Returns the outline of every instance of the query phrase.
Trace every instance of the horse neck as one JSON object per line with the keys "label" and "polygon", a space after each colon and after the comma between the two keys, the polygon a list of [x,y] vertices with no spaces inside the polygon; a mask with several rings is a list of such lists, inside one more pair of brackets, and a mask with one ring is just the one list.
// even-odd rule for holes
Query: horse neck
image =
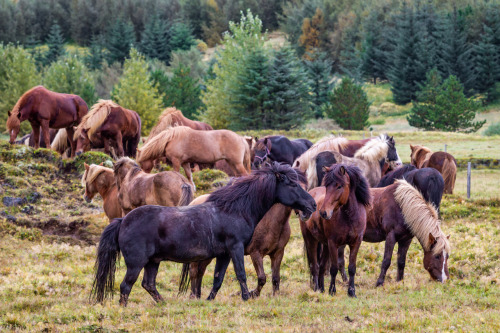
{"label": "horse neck", "polygon": [[344,216],[350,220],[354,220],[355,219],[359,216],[358,203],[355,193],[355,188],[351,188],[350,191],[347,203],[346,204],[341,206],[340,209],[340,214]]}
{"label": "horse neck", "polygon": [[[103,199],[106,199],[109,194],[113,191],[113,189],[117,187],[115,180],[114,175],[103,172],[102,174],[97,177],[98,178],[103,177],[105,181],[104,180],[104,185],[97,188],[97,189],[99,193]],[[95,179],[97,185],[98,184],[97,180],[99,179]]]}

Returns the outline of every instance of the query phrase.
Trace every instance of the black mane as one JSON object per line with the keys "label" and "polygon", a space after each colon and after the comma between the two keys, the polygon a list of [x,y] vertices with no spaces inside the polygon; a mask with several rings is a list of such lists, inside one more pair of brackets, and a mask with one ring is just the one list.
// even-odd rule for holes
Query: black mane
{"label": "black mane", "polygon": [[341,167],[344,167],[350,179],[350,191],[354,190],[356,198],[358,202],[365,206],[369,206],[371,199],[370,188],[366,178],[362,175],[362,171],[356,166],[350,166],[343,164],[334,164],[331,168],[325,175],[323,179],[323,184],[326,188],[336,182],[341,184],[345,183],[343,178],[340,172]]}
{"label": "black mane", "polygon": [[390,185],[393,184],[396,179],[402,179],[404,175],[405,174],[416,169],[416,167],[410,164],[406,164],[388,173],[381,179],[379,183],[376,187],[385,187]]}

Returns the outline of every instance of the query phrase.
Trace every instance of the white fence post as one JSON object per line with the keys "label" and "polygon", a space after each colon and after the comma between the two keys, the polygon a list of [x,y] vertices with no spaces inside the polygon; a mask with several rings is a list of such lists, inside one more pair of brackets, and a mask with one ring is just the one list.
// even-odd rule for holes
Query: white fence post
{"label": "white fence post", "polygon": [[467,198],[470,199],[471,185],[471,162],[468,162],[467,171]]}

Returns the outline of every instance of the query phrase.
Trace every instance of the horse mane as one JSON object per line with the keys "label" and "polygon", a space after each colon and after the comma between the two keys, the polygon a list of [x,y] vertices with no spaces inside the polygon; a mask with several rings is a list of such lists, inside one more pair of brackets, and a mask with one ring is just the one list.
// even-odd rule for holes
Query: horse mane
{"label": "horse mane", "polygon": [[404,164],[404,165],[388,173],[383,177],[381,179],[379,183],[376,187],[385,187],[390,185],[393,184],[396,179],[402,179],[405,174],[416,169],[416,167],[410,164]]}
{"label": "horse mane", "polygon": [[189,127],[185,126],[179,126],[175,127],[172,127],[165,130],[155,136],[146,143],[144,145],[142,148],[138,149],[138,153],[137,160],[138,163],[149,160],[156,159],[162,156],[166,146],[171,140],[174,140],[180,136],[185,134],[193,130]]}
{"label": "horse mane", "polygon": [[246,219],[249,219],[255,216],[264,216],[274,199],[276,193],[277,174],[283,175],[292,181],[305,183],[305,177],[303,173],[294,169],[288,165],[273,162],[247,176],[237,178],[229,184],[215,191],[208,197],[207,202],[212,202],[217,208],[226,213],[231,214],[236,213]]}
{"label": "horse mane", "polygon": [[83,117],[80,123],[75,130],[73,139],[76,140],[80,136],[83,129],[88,130],[88,135],[90,139],[92,136],[108,117],[111,111],[111,108],[119,107],[119,105],[110,100],[104,100],[100,99],[97,103],[93,105],[89,112]]}
{"label": "horse mane", "polygon": [[[411,158],[416,158],[423,153],[424,157],[424,161],[425,160],[425,156],[433,152],[430,149],[424,146],[420,145],[413,145],[413,148],[416,148],[414,149],[412,149]],[[421,161],[417,161],[417,163],[419,162]],[[419,167],[419,165],[416,166]]]}
{"label": "horse mane", "polygon": [[444,250],[450,254],[450,247],[448,239],[443,233],[440,227],[440,222],[436,208],[425,200],[420,192],[414,187],[404,180],[396,180],[397,187],[394,193],[394,198],[401,208],[405,222],[415,237],[418,239],[425,251],[431,251],[431,246],[428,234],[432,234],[436,241],[436,245],[432,248],[433,254],[439,254]]}
{"label": "horse mane", "polygon": [[343,164],[335,164],[325,175],[323,179],[323,184],[326,188],[331,185],[335,182],[344,183],[343,177],[340,174],[340,170],[343,166],[350,179],[350,189],[355,191],[356,198],[359,203],[365,206],[371,206],[371,198],[370,187],[360,168],[356,166],[351,166]]}
{"label": "horse mane", "polygon": [[132,159],[128,157],[121,157],[121,158],[117,160],[114,164],[114,166],[113,170],[115,174],[120,168],[127,164],[128,164],[136,168],[140,169],[140,166]]}
{"label": "horse mane", "polygon": [[85,172],[82,177],[81,182],[83,188],[88,183],[92,183],[98,176],[104,172],[107,172],[113,174],[113,169],[102,166],[101,165],[91,164],[88,169],[85,170]]}
{"label": "horse mane", "polygon": [[171,127],[182,126],[182,123],[179,123],[177,119],[178,117],[185,118],[180,110],[179,110],[174,107],[167,107],[162,113],[159,117],[158,123],[153,127],[149,134],[148,141],[155,136]]}
{"label": "horse mane", "polygon": [[66,129],[62,128],[63,129],[59,129],[51,144],[51,149],[60,152],[64,152],[68,147],[68,142],[67,133]]}
{"label": "horse mane", "polygon": [[[266,149],[266,147],[270,150],[272,149],[270,148],[264,144],[264,140],[266,139],[270,139],[273,137],[278,137],[274,135],[268,135],[258,140],[255,144],[255,149]],[[272,146],[271,141],[269,140],[269,145]]]}
{"label": "horse mane", "polygon": [[21,107],[25,102],[27,98],[31,95],[34,90],[39,90],[40,88],[47,89],[41,85],[38,85],[28,90],[24,93],[21,96],[16,103],[11,111],[11,116],[7,118],[6,126],[9,131],[10,131],[15,127],[17,127],[20,123],[18,116]]}
{"label": "horse mane", "polygon": [[386,134],[382,134],[377,137],[371,140],[370,140],[355,153],[354,157],[368,161],[374,161],[378,162],[383,158],[387,156],[389,148],[389,138]]}

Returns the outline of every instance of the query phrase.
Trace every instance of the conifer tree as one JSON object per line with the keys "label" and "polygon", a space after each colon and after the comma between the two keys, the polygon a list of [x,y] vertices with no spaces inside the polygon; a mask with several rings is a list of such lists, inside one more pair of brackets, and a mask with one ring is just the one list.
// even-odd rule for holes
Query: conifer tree
{"label": "conifer tree", "polygon": [[146,25],[144,30],[142,34],[140,48],[143,54],[150,58],[155,58],[160,60],[166,63],[168,63],[170,59],[170,51],[169,37],[170,39],[169,30],[166,21],[162,20],[156,14]]}
{"label": "conifer tree", "polygon": [[92,36],[91,43],[89,48],[89,52],[85,59],[86,66],[92,70],[101,70],[102,66],[105,56],[103,48],[103,40],[101,36]]}
{"label": "conifer tree", "polygon": [[61,56],[65,53],[64,44],[64,38],[62,34],[60,26],[56,23],[54,23],[51,28],[49,34],[47,38],[46,43],[49,48],[45,56],[45,64],[49,64],[57,60]]}
{"label": "conifer tree", "polygon": [[316,8],[316,12],[312,18],[304,18],[302,26],[302,34],[299,39],[299,45],[303,47],[304,51],[303,58],[307,60],[312,60],[314,57],[314,53],[319,51],[322,46],[322,36],[324,33],[325,26],[324,25],[324,14],[320,8]]}
{"label": "conifer tree", "polygon": [[362,53],[356,46],[358,39],[357,30],[353,27],[347,28],[344,32],[342,42],[342,50],[340,54],[340,60],[341,64],[340,67],[343,73],[352,78],[357,82],[361,82],[364,75],[363,68],[363,57]]}
{"label": "conifer tree", "polygon": [[192,46],[196,45],[196,41],[195,41],[191,31],[190,27],[184,23],[180,22],[176,22],[171,26],[170,31],[170,37],[169,44],[172,51],[181,50],[189,50]]}
{"label": "conifer tree", "polygon": [[122,19],[118,19],[111,28],[109,32],[107,38],[108,58],[108,62],[111,64],[115,62],[123,63],[125,59],[129,54],[131,48],[135,42],[135,38],[134,29],[130,22],[126,22]]}
{"label": "conifer tree", "polygon": [[327,54],[321,53],[314,59],[305,61],[305,66],[306,66],[310,81],[312,96],[313,113],[316,118],[322,117],[321,107],[327,100],[328,91],[331,89],[330,81],[333,62],[325,56]]}
{"label": "conifer tree", "polygon": [[377,83],[377,79],[386,79],[385,70],[386,72],[388,64],[387,61],[387,55],[384,49],[381,24],[377,19],[377,13],[375,12],[369,16],[364,27],[362,62],[362,71],[365,77],[370,79],[375,84]]}

